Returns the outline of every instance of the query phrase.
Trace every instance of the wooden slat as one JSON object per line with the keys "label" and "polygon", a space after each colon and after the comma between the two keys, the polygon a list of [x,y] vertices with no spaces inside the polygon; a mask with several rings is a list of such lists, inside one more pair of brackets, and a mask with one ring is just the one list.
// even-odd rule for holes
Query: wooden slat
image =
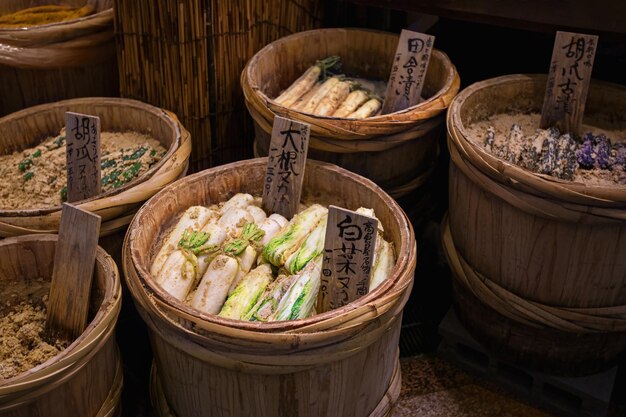
{"label": "wooden slat", "polygon": [[407,30],[402,30],[394,58],[382,109],[382,115],[404,110],[417,104],[421,101],[421,94],[424,84],[426,72],[428,67],[435,38],[433,36]]}
{"label": "wooden slat", "polygon": [[99,117],[73,112],[66,112],[65,116],[66,136],[67,189],[67,202],[74,202],[90,198],[100,194],[101,188],[101,160],[100,137],[101,126]]}
{"label": "wooden slat", "polygon": [[580,137],[585,107],[598,40],[597,36],[558,31],[556,35],[542,110],[541,127],[545,129],[554,126],[558,128],[563,132],[572,133]]}
{"label": "wooden slat", "polygon": [[81,335],[87,324],[90,293],[93,279],[95,260],[101,221],[101,217],[66,203],[63,206],[58,241],[55,254],[53,271],[47,312],[46,327],[49,334],[71,341]]}
{"label": "wooden slat", "polygon": [[322,281],[317,304],[317,312],[322,313],[348,304],[367,294],[369,290],[370,277],[373,267],[374,252],[377,236],[378,220],[358,213],[335,206],[330,204],[325,239]]}
{"label": "wooden slat", "polygon": [[299,207],[309,142],[310,125],[275,116],[274,121],[270,146],[265,184],[263,190],[263,208],[270,213],[278,213],[290,220],[297,212]]}

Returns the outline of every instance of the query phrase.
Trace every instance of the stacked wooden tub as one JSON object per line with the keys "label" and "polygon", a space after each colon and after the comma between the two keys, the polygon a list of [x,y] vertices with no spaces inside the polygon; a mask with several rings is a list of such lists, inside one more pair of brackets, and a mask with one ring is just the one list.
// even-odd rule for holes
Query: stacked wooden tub
{"label": "stacked wooden tub", "polygon": [[[12,378],[0,380],[0,417],[43,417],[76,416],[101,417],[117,416],[121,414],[122,367],[114,333],[115,327],[121,306],[121,289],[118,269],[114,261],[102,248],[97,248],[96,261],[89,313],[89,323],[82,335],[57,355],[45,362]],[[26,296],[38,301],[48,294],[54,259],[57,235],[31,235],[0,240],[0,282],[1,286],[0,299],[3,310],[11,302]],[[14,294],[10,289],[14,282],[25,288],[22,293]]]}
{"label": "stacked wooden tub", "polygon": [[[61,22],[23,28],[0,28],[0,117],[13,112],[38,104],[79,97],[94,96],[118,96],[119,92],[113,28],[113,0],[66,0],[62,4],[74,7],[80,7],[88,4],[94,7],[94,13],[87,16]],[[0,3],[0,15],[9,14],[26,8],[51,4],[51,0],[5,0]]]}
{"label": "stacked wooden tub", "polygon": [[297,33],[275,41],[259,51],[248,63],[241,74],[241,82],[247,106],[255,125],[255,154],[261,156],[267,156],[274,116],[278,115],[305,122],[312,126],[308,157],[333,163],[371,179],[395,198],[405,196],[419,189],[427,181],[435,167],[439,153],[438,139],[443,123],[443,115],[461,85],[458,73],[446,54],[438,50],[433,50],[424,85],[424,101],[403,111],[359,120],[317,116],[281,106],[272,100],[317,60],[332,55],[340,56],[342,60],[342,71],[349,75],[375,80],[388,80],[399,36],[389,33],[359,29],[322,29]]}
{"label": "stacked wooden tub", "polygon": [[[81,208],[102,216],[101,236],[107,236],[119,232],[123,233],[139,206],[162,188],[185,174],[191,149],[191,143],[189,134],[172,113],[134,100],[114,98],[90,98],[66,100],[32,107],[0,118],[0,151],[4,154],[21,150],[37,144],[49,136],[57,135],[59,131],[65,124],[65,112],[70,111],[100,116],[102,131],[123,131],[130,130],[151,135],[167,149],[165,156],[143,175],[130,183],[96,197],[75,203]],[[13,236],[34,233],[54,233],[58,230],[61,211],[61,206],[39,209],[0,210],[0,237]]]}
{"label": "stacked wooden tub", "polygon": [[[524,365],[559,374],[587,374],[613,365],[626,347],[626,186],[596,186],[560,180],[549,176],[536,174],[494,157],[472,141],[468,128],[471,123],[497,113],[519,110],[540,112],[547,78],[539,75],[511,75],[479,82],[462,91],[451,105],[448,115],[448,140],[451,156],[449,197],[450,201],[449,220],[444,229],[444,245],[456,278],[454,282],[456,305],[462,320],[475,336],[496,354]],[[602,128],[625,128],[626,88],[608,83],[592,82],[585,112],[586,117],[602,116]]]}
{"label": "stacked wooden tub", "polygon": [[338,416],[349,417],[386,416],[399,394],[400,382],[398,347],[402,310],[411,290],[416,259],[416,247],[412,229],[404,214],[395,202],[372,182],[335,166],[308,160],[304,179],[303,199],[355,209],[362,205],[373,208],[398,252],[398,260],[391,276],[370,294],[341,308],[302,320],[267,323],[236,321],[202,313],[173,298],[156,284],[149,270],[157,237],[183,210],[192,205],[207,205],[225,200],[238,191],[261,195],[267,159],[259,158],[210,169],[185,178],[164,189],[141,208],[131,224],[124,245],[124,269],[127,282],[139,311],[149,327],[155,359],[152,384],[153,402],[161,415],[183,417],[203,415],[275,417],[280,415],[322,417]]}

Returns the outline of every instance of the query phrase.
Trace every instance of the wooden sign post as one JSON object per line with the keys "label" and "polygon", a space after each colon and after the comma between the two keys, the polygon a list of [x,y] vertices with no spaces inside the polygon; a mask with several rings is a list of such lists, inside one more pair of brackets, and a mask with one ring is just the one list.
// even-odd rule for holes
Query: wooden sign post
{"label": "wooden sign post", "polygon": [[310,125],[275,116],[274,120],[267,167],[262,199],[264,209],[270,213],[278,213],[288,219],[292,218],[297,212],[299,205],[309,142]]}
{"label": "wooden sign post", "polygon": [[402,30],[393,62],[382,109],[382,115],[406,109],[420,102],[422,91],[435,38],[434,36],[406,30]]}
{"label": "wooden sign post", "polygon": [[66,151],[67,173],[67,202],[73,202],[83,200],[99,194],[101,189],[100,134],[100,121],[99,117],[70,112],[66,112]]}
{"label": "wooden sign post", "polygon": [[62,212],[58,241],[56,247],[49,300],[47,311],[46,327],[48,334],[71,341],[81,335],[87,325],[89,302],[101,221],[101,217],[78,208],[68,203],[63,203]]}
{"label": "wooden sign post", "polygon": [[325,240],[320,291],[318,297],[316,311],[322,313],[343,306],[369,293],[370,276],[372,272],[379,220],[331,205],[329,209]]}
{"label": "wooden sign post", "polygon": [[580,135],[585,106],[598,39],[597,36],[558,31],[556,37],[550,67],[542,111],[541,128],[557,127],[560,131]]}

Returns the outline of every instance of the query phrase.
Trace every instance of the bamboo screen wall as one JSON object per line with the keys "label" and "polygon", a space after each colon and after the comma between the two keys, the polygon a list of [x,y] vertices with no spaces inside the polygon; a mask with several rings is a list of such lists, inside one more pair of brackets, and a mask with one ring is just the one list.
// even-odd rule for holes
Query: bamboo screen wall
{"label": "bamboo screen wall", "polygon": [[252,156],[253,127],[245,106],[239,82],[240,73],[248,60],[265,45],[288,34],[321,26],[322,3],[315,0],[157,0],[115,0],[115,26],[118,48],[121,96],[140,100],[173,111],[192,135],[193,147],[190,169],[194,171]]}

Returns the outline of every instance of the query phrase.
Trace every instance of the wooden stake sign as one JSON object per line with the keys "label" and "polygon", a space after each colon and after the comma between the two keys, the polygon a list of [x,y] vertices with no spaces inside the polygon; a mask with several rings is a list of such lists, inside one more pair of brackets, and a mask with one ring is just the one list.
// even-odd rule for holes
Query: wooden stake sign
{"label": "wooden stake sign", "polygon": [[83,200],[99,194],[101,189],[100,134],[100,121],[99,117],[70,112],[66,112],[66,151],[67,173],[67,202],[73,202]]}
{"label": "wooden stake sign", "polygon": [[369,293],[369,284],[373,266],[373,261],[379,220],[331,205],[329,209],[325,240],[320,291],[317,302],[317,312],[322,313],[345,305]]}
{"label": "wooden stake sign", "polygon": [[557,127],[560,131],[580,135],[585,106],[598,39],[597,36],[558,31],[555,40],[542,111],[541,128]]}
{"label": "wooden stake sign", "polygon": [[396,51],[393,64],[384,99],[382,114],[387,114],[406,109],[420,102],[424,83],[435,37],[433,36],[406,30],[402,30]]}
{"label": "wooden stake sign", "polygon": [[310,125],[275,116],[274,120],[266,174],[263,192],[263,207],[267,212],[280,214],[290,220],[298,210],[307,155],[310,131]]}
{"label": "wooden stake sign", "polygon": [[46,323],[47,333],[63,339],[72,341],[82,334],[87,324],[90,294],[93,278],[96,253],[101,221],[101,217],[67,203],[63,203],[60,228],[56,247]]}

